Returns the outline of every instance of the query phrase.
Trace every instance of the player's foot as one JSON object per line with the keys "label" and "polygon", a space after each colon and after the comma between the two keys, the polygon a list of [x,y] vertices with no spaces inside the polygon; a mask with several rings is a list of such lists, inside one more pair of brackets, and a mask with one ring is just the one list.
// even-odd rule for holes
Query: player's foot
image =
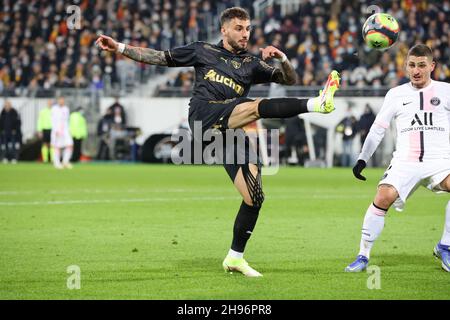
{"label": "player's foot", "polygon": [[450,246],[446,246],[441,244],[442,243],[438,243],[435,247],[433,251],[434,256],[442,262],[442,267],[445,271],[450,272]]}
{"label": "player's foot", "polygon": [[62,166],[64,166],[64,168],[68,169],[72,169],[73,167],[73,165],[69,163],[66,163]]}
{"label": "player's foot", "polygon": [[223,267],[226,272],[234,272],[232,271],[240,272],[244,275],[248,277],[262,277],[262,274],[250,267],[246,261],[242,258],[233,258],[229,256],[227,256],[223,262]]}
{"label": "player's foot", "polygon": [[345,268],[345,272],[360,272],[364,271],[367,267],[369,261],[368,258],[362,255],[358,255],[355,261],[353,262]]}
{"label": "player's foot", "polygon": [[326,83],[323,89],[319,91],[319,96],[315,98],[314,103],[314,112],[325,113],[330,113],[335,109],[334,104],[334,96],[335,92],[339,89],[340,85],[340,78],[339,73],[334,69],[329,75]]}
{"label": "player's foot", "polygon": [[2,161],[3,164],[8,164],[8,159],[4,158]]}
{"label": "player's foot", "polygon": [[59,170],[63,169],[64,168],[62,164],[54,164],[54,167]]}

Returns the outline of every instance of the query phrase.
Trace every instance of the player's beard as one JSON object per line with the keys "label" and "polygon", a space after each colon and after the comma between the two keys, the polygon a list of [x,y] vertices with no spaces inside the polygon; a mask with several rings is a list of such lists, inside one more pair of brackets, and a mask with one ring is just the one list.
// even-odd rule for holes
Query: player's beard
{"label": "player's beard", "polygon": [[244,45],[236,41],[230,39],[228,42],[231,47],[232,47],[235,52],[239,52],[247,49],[247,46],[248,42]]}

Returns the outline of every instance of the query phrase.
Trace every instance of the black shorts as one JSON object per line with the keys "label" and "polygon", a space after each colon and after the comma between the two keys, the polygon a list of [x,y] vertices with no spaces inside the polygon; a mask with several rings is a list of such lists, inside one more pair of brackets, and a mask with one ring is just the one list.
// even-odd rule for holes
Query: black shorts
{"label": "black shorts", "polygon": [[202,133],[209,129],[215,128],[223,131],[228,129],[228,120],[232,112],[236,106],[242,103],[253,101],[253,99],[244,97],[240,98],[236,98],[219,101],[213,101],[194,99],[190,100],[189,117],[189,125],[193,133],[194,130],[194,121],[202,121]]}
{"label": "black shorts", "polygon": [[46,143],[50,144],[51,140],[51,129],[45,129],[42,131],[43,135],[42,141],[45,143]]}
{"label": "black shorts", "polygon": [[[242,103],[254,101],[255,100],[243,97],[244,98],[236,98],[223,101],[204,101],[195,99],[191,99],[189,113],[189,126],[194,134],[194,121],[201,121],[201,128],[202,134],[209,129],[216,129],[220,131],[224,134],[225,130],[228,129],[228,121],[232,112],[236,106]],[[232,181],[234,180],[238,171],[241,166],[253,163],[260,167],[261,163],[259,158],[250,145],[248,137],[245,137],[245,145],[236,145],[232,156],[236,159],[235,164],[229,164],[224,161],[223,165]],[[238,164],[237,158],[239,154],[244,156],[245,154],[244,163]],[[225,150],[223,152],[225,156],[230,150]],[[204,148],[207,144],[203,143]],[[240,135],[245,133],[242,131]],[[222,141],[226,141],[225,137]]]}

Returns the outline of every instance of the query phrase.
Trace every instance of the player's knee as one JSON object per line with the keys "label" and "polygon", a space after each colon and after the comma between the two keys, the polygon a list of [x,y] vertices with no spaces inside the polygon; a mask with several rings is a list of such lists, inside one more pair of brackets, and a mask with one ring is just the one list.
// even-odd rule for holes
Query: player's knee
{"label": "player's knee", "polygon": [[253,115],[259,118],[260,117],[259,112],[259,105],[262,100],[263,99],[258,98],[253,101],[252,108],[252,115]]}
{"label": "player's knee", "polygon": [[450,192],[450,175],[448,175],[440,184],[441,189],[446,190],[446,191]]}
{"label": "player's knee", "polygon": [[242,197],[245,204],[251,207],[259,209],[261,208],[264,201],[264,195],[262,194],[261,196],[257,197],[251,197],[250,195]]}
{"label": "player's knee", "polygon": [[394,203],[398,196],[398,192],[397,191],[393,186],[385,185],[381,185],[378,189],[378,191],[375,197],[374,203],[377,207],[385,209],[389,209],[390,206]]}
{"label": "player's knee", "polygon": [[260,209],[262,206],[264,199],[259,202],[256,202],[250,198],[248,199],[244,197],[243,202],[250,207],[257,209]]}

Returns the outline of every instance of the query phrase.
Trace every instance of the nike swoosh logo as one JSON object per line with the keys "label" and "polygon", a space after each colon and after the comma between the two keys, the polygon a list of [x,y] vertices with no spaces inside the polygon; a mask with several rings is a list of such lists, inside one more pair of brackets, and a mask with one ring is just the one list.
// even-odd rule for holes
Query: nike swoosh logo
{"label": "nike swoosh logo", "polygon": [[408,104],[413,103],[411,102],[406,102],[408,103],[403,103],[403,107],[404,106]]}

